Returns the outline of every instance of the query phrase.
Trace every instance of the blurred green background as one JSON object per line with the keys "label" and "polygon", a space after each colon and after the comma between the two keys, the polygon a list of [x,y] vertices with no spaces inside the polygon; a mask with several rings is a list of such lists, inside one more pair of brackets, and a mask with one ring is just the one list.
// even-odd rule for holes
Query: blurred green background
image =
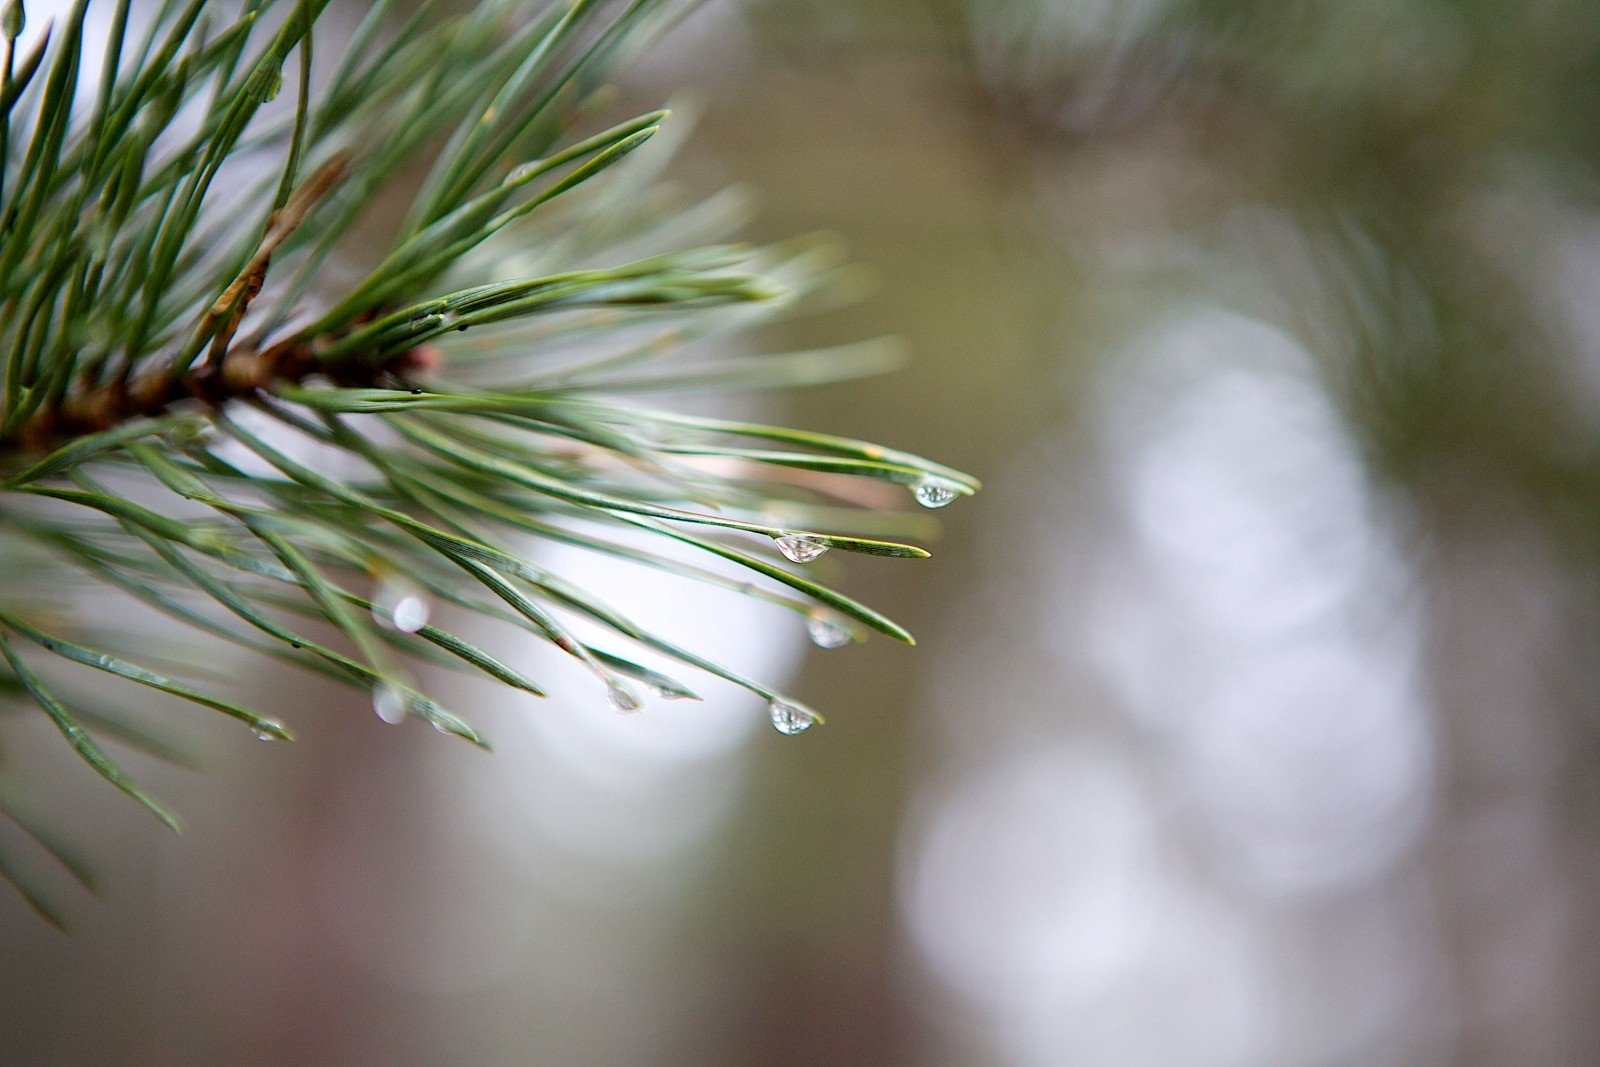
{"label": "blurred green background", "polygon": [[14,1063],[451,1064],[1587,1064],[1600,1055],[1600,225],[1600,6],[1578,0],[716,0],[660,44],[623,89],[642,106],[669,99],[695,128],[671,173],[689,189],[746,188],[760,239],[829,230],[865,270],[867,297],[752,340],[770,352],[894,333],[913,355],[900,373],[762,402],[764,415],[895,444],[976,473],[987,491],[950,509],[932,561],[850,563],[848,587],[912,627],[922,644],[812,651],[794,626],[703,593],[554,556],[615,601],[778,679],[830,716],[827,728],[784,740],[734,695],[621,720],[577,699],[533,705],[443,679],[500,747],[491,758],[418,730],[387,729],[364,708],[240,657],[217,662],[281,702],[302,743],[270,747],[204,733],[204,774],[136,766],[190,821],[182,840],[63,769],[36,806],[76,815],[110,890],[65,940],[0,896],[0,1059]]}

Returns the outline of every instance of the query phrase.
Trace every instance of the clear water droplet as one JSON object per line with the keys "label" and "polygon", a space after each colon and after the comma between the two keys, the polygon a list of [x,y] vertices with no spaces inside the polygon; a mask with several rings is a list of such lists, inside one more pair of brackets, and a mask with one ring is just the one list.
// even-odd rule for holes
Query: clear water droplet
{"label": "clear water droplet", "polygon": [[431,603],[422,589],[407,579],[387,575],[379,583],[372,600],[372,615],[380,625],[405,633],[415,633],[426,625],[431,613]]}
{"label": "clear water droplet", "polygon": [[913,493],[918,503],[924,507],[932,509],[943,508],[952,502],[958,494],[958,490],[954,483],[944,479],[930,477],[922,480],[914,486]]}
{"label": "clear water droplet", "polygon": [[614,710],[620,713],[630,713],[639,711],[643,706],[641,698],[631,689],[617,682],[608,682],[608,700]]}
{"label": "clear water droplet", "polygon": [[380,720],[390,724],[400,724],[407,716],[409,702],[405,694],[395,686],[381,685],[375,689],[373,696],[373,707]]}
{"label": "clear water droplet", "polygon": [[391,621],[397,630],[408,633],[415,633],[426,624],[430,613],[428,602],[420,596],[406,596],[398,602],[391,613]]}
{"label": "clear water droplet", "polygon": [[775,700],[769,703],[769,713],[773,726],[781,733],[788,735],[799,734],[811,728],[816,722],[816,715],[807,708]]}
{"label": "clear water droplet", "polygon": [[813,643],[822,649],[838,649],[853,642],[854,636],[851,630],[825,614],[817,613],[808,618],[808,632]]}
{"label": "clear water droplet", "polygon": [[827,551],[829,546],[820,539],[810,535],[798,533],[787,533],[774,539],[777,546],[784,556],[793,562],[803,564],[811,562]]}
{"label": "clear water droplet", "polygon": [[273,719],[262,719],[252,727],[252,732],[257,739],[263,741],[276,741],[281,739],[282,732],[285,728],[283,722]]}

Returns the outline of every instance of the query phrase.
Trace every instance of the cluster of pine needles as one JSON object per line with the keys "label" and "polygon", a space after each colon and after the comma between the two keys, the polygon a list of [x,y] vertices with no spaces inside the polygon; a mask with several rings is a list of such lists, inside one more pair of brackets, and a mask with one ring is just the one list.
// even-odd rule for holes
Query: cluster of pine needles
{"label": "cluster of pine needles", "polygon": [[[716,337],[804,306],[838,266],[815,242],[756,249],[725,244],[735,219],[722,196],[684,203],[662,193],[662,144],[635,156],[667,119],[659,110],[606,126],[615,69],[693,5],[666,0],[398,4],[380,0],[339,33],[335,62],[313,47],[328,0],[78,2],[46,25],[29,25],[21,0],[0,1],[0,704],[42,712],[92,769],[175,828],[174,817],[126,776],[96,736],[163,754],[165,742],[65,688],[82,667],[229,715],[262,739],[290,739],[286,725],[147,655],[94,604],[115,590],[188,627],[366,690],[385,719],[417,718],[481,746],[479,730],[416,688],[412,665],[451,664],[536,695],[541,687],[514,665],[429,620],[430,604],[469,609],[558,646],[618,709],[695,694],[676,678],[638,662],[640,651],[757,693],[786,734],[821,720],[802,704],[639,625],[527,556],[539,540],[563,543],[759,599],[802,616],[822,644],[909,633],[876,611],[795,571],[826,550],[921,558],[923,549],[884,538],[911,528],[904,516],[859,506],[861,479],[892,483],[928,507],[977,490],[966,474],[863,441],[640,406],[645,395],[790,387],[878,371],[891,355],[878,344],[767,356],[702,357]],[[87,883],[88,873],[6,786],[0,812]],[[52,922],[57,912],[0,850],[0,873]]]}

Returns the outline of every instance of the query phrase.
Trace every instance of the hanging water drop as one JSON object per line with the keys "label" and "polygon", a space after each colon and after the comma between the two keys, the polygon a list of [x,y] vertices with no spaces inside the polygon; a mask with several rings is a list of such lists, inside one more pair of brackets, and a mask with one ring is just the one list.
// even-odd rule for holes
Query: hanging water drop
{"label": "hanging water drop", "polygon": [[252,732],[257,739],[263,741],[276,741],[282,739],[285,726],[281,721],[273,719],[261,719],[252,725]]}
{"label": "hanging water drop", "polygon": [[247,91],[259,102],[264,103],[272,101],[281,91],[283,80],[281,69],[258,70],[246,83]]}
{"label": "hanging water drop", "polygon": [[798,533],[787,533],[774,539],[777,546],[784,556],[793,562],[803,564],[811,562],[828,550],[829,546],[819,538],[810,535]]}
{"label": "hanging water drop", "polygon": [[427,624],[431,611],[431,605],[423,590],[410,581],[399,577],[386,576],[379,583],[373,595],[372,612],[374,619],[381,625],[404,633],[415,633]]}
{"label": "hanging water drop", "polygon": [[913,493],[918,503],[924,507],[932,509],[943,508],[952,502],[959,493],[955,484],[944,479],[928,477],[916,484],[913,489]]}
{"label": "hanging water drop", "polygon": [[399,724],[406,718],[409,702],[400,688],[383,683],[374,690],[373,699],[373,707],[380,720],[390,724]]}
{"label": "hanging water drop", "polygon": [[777,700],[769,702],[769,713],[773,726],[781,733],[788,735],[799,734],[811,728],[817,721],[814,713],[803,707]]}
{"label": "hanging water drop", "polygon": [[614,710],[620,713],[630,713],[639,711],[643,706],[640,698],[634,691],[618,682],[608,682],[608,700]]}
{"label": "hanging water drop", "polygon": [[408,633],[414,633],[421,629],[427,622],[429,614],[428,602],[419,596],[412,595],[402,598],[395,606],[390,616],[395,629]]}
{"label": "hanging water drop", "polygon": [[813,643],[822,649],[837,649],[851,643],[855,638],[851,630],[827,615],[819,612],[810,616],[808,620],[808,632]]}

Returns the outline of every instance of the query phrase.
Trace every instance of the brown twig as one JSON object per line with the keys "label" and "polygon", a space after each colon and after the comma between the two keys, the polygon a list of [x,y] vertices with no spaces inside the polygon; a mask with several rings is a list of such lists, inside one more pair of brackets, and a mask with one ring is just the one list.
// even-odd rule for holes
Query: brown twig
{"label": "brown twig", "polygon": [[283,207],[271,215],[260,244],[247,265],[207,312],[197,328],[196,339],[202,343],[209,335],[211,342],[205,365],[213,368],[222,364],[235,334],[251,303],[263,288],[273,254],[301,225],[312,208],[341,182],[348,168],[348,155],[340,154],[318,168],[290,197]]}
{"label": "brown twig", "polygon": [[20,451],[41,451],[69,438],[106,430],[136,418],[157,417],[188,401],[216,409],[230,400],[248,396],[279,383],[298,383],[316,370],[316,359],[307,345],[275,347],[272,355],[238,349],[228,352],[219,364],[202,366],[175,377],[164,367],[144,373],[127,382],[115,381],[84,392],[71,394],[61,404],[40,410],[22,426],[13,440]]}

